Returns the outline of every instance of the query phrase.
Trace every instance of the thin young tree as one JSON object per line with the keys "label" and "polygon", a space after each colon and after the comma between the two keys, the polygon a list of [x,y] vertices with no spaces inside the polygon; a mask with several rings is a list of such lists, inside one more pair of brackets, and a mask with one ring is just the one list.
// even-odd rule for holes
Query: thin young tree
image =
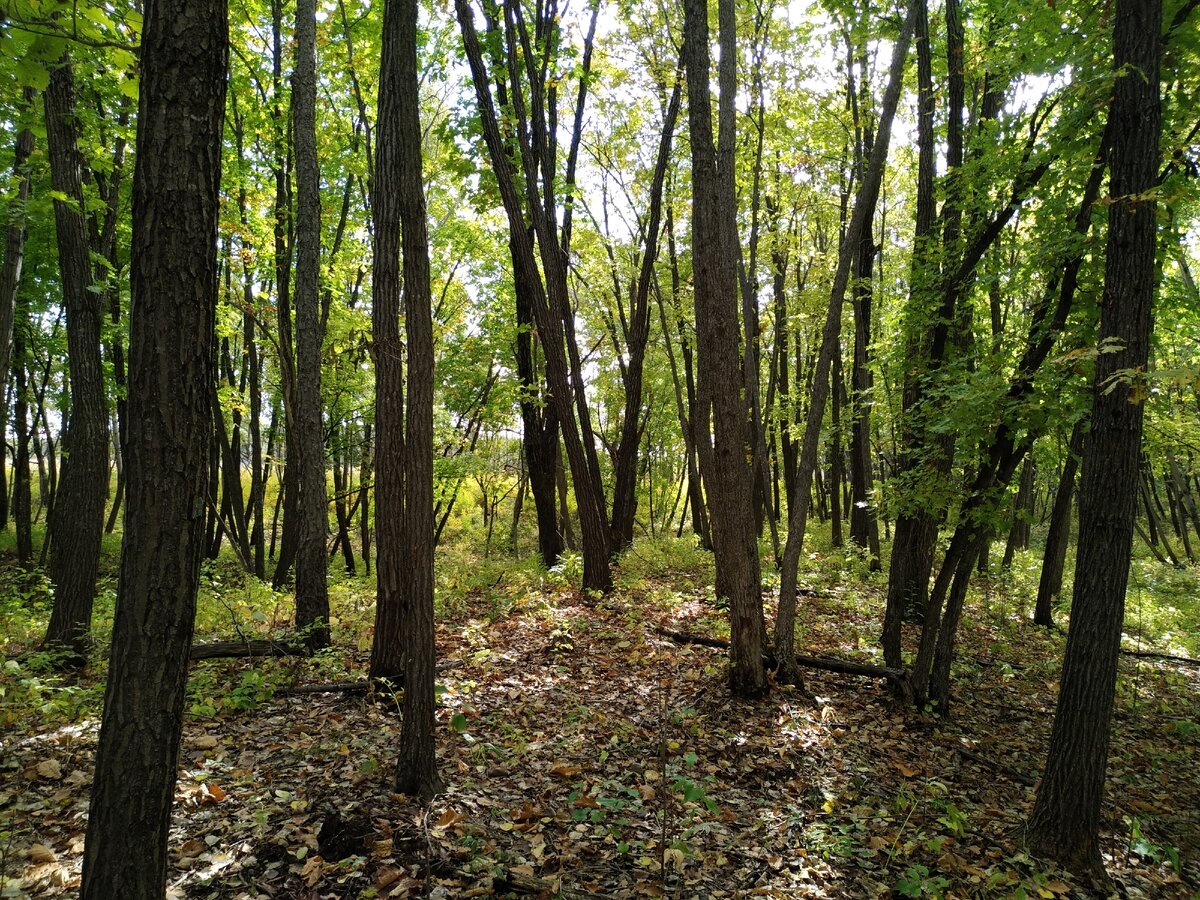
{"label": "thin young tree", "polygon": [[217,284],[216,243],[228,50],[226,0],[147,0],[140,57],[141,80],[134,187],[131,274],[132,296],[126,514],[112,648],[85,845],[81,896],[87,900],[158,900],[165,895],[168,833],[184,707],[184,692],[195,610],[209,474],[207,460],[213,425],[212,392]]}
{"label": "thin young tree", "polygon": [[1099,333],[1100,346],[1112,350],[1096,357],[1090,434],[1084,455],[1080,485],[1080,521],[1072,609],[1057,707],[1044,776],[1029,820],[1027,836],[1032,851],[1075,871],[1105,879],[1098,838],[1137,497],[1144,408],[1144,372],[1148,361],[1155,287],[1156,203],[1151,191],[1156,184],[1161,123],[1159,83],[1162,15],[1161,0],[1116,0],[1113,42],[1115,81],[1111,111],[1110,179],[1104,292]]}

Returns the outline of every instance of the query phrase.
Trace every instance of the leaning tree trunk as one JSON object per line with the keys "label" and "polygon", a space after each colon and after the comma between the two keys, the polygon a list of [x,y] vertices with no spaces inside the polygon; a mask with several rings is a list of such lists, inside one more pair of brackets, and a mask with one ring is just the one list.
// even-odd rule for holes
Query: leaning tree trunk
{"label": "leaning tree trunk", "polygon": [[638,448],[645,425],[642,415],[643,373],[650,326],[649,298],[655,271],[661,227],[662,196],[682,90],[677,80],[666,109],[652,181],[648,221],[646,225],[640,270],[633,292],[633,305],[628,334],[629,363],[626,369],[624,414],[621,437],[616,453],[611,529],[613,549],[622,549],[632,545],[637,501]]}
{"label": "leaning tree trunk", "polygon": [[108,422],[101,357],[101,296],[93,291],[88,241],[83,214],[83,161],[78,149],[73,72],[69,57],[65,53],[51,73],[45,96],[46,130],[53,188],[61,197],[54,202],[57,238],[67,328],[71,410],[63,441],[63,465],[50,525],[52,536],[50,574],[55,587],[55,600],[46,638],[47,647],[67,650],[66,664],[82,666],[86,658],[108,487]]}
{"label": "leaning tree trunk", "polygon": [[167,846],[202,548],[203,510],[207,494],[217,282],[216,243],[227,58],[227,10],[224,0],[147,0],[140,55],[141,91],[133,198],[132,291],[126,518],[112,650],[85,843],[81,895],[84,900],[159,900],[166,892]]}
{"label": "leaning tree trunk", "polygon": [[799,683],[800,677],[794,662],[797,567],[802,550],[808,510],[807,499],[816,467],[820,434],[830,382],[830,371],[841,328],[842,308],[849,279],[851,263],[869,222],[873,219],[890,141],[890,134],[902,87],[904,63],[922,0],[912,0],[893,51],[887,85],[880,112],[877,138],[855,199],[854,209],[841,246],[819,352],[797,472],[796,502],[789,514],[789,530],[782,563],[779,608],[775,633],[776,651],[782,677]]}
{"label": "leaning tree trunk", "polygon": [[1160,0],[1117,0],[1113,42],[1116,79],[1111,110],[1110,196],[1104,289],[1099,336],[1100,345],[1121,348],[1097,357],[1090,432],[1080,483],[1080,520],[1073,602],[1057,707],[1043,780],[1030,818],[1027,835],[1032,850],[1075,871],[1104,876],[1098,837],[1136,505],[1144,404],[1137,400],[1144,388],[1140,380],[1113,377],[1123,372],[1143,372],[1148,362],[1155,284],[1156,202],[1151,192],[1157,181],[1161,116],[1159,89],[1162,13]]}

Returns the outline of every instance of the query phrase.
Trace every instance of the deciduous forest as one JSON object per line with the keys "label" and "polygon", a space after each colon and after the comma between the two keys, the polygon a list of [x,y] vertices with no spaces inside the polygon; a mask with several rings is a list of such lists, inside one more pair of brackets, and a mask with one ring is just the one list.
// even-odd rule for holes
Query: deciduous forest
{"label": "deciduous forest", "polygon": [[1192,898],[1200,895],[1200,19],[1194,0],[7,0],[0,4],[0,159],[4,239],[0,292],[0,897],[105,900],[430,897]]}

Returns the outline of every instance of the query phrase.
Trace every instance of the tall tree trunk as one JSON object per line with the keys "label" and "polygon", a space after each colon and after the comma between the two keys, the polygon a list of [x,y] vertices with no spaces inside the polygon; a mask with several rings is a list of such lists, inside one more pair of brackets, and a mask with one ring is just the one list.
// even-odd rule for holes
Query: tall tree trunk
{"label": "tall tree trunk", "polygon": [[184,707],[184,693],[199,577],[204,501],[207,496],[217,283],[216,249],[222,133],[227,67],[227,9],[223,0],[147,0],[140,55],[141,88],[133,208],[132,278],[127,511],[110,665],[85,844],[81,895],[84,900],[157,900],[165,895],[168,833]]}
{"label": "tall tree trunk", "polygon": [[15,523],[17,556],[21,565],[27,566],[32,562],[33,554],[32,540],[30,454],[31,427],[29,422],[28,401],[26,332],[29,326],[27,310],[22,306],[18,308],[13,331],[13,365],[15,369],[14,434],[15,443],[13,485],[12,515]]}
{"label": "tall tree trunk", "polygon": [[293,123],[297,181],[297,256],[295,282],[296,346],[295,441],[300,472],[298,480],[300,525],[296,561],[296,627],[305,633],[305,641],[311,650],[329,645],[328,558],[326,552],[328,518],[325,456],[322,421],[321,370],[322,329],[319,291],[321,222],[320,179],[316,139],[316,0],[296,0],[296,54],[292,85]]}
{"label": "tall tree trunk", "polygon": [[613,548],[620,549],[632,544],[637,501],[638,449],[645,424],[642,411],[643,373],[650,328],[649,298],[655,273],[660,230],[663,188],[671,154],[672,141],[681,100],[682,86],[677,79],[665,112],[651,188],[649,213],[646,225],[640,270],[634,289],[627,348],[629,362],[626,368],[624,414],[621,437],[616,453],[611,527]]}
{"label": "tall tree trunk", "polygon": [[[16,196],[10,203],[3,261],[0,271],[0,386],[8,386],[11,357],[13,350],[17,295],[23,268],[26,231],[26,209],[30,194],[31,183],[28,168],[28,162],[34,147],[34,133],[27,127],[20,127],[15,143],[12,170],[17,186]],[[23,89],[22,105],[30,113],[37,94],[32,87]],[[0,431],[8,419],[7,404],[0,404]],[[6,501],[0,519],[0,528],[7,527],[8,507]],[[18,392],[24,392],[24,359],[20,363],[22,370],[19,376]],[[23,421],[17,423],[18,433],[15,438],[20,444],[25,426]],[[4,466],[0,466],[0,491],[4,488]],[[28,442],[25,438],[26,463],[28,467]],[[25,474],[25,489],[28,490],[28,470]],[[23,511],[28,525],[28,507]]]}
{"label": "tall tree trunk", "polygon": [[1099,333],[1099,344],[1121,348],[1099,356],[1096,362],[1090,434],[1080,483],[1080,523],[1072,610],[1055,717],[1044,775],[1026,833],[1032,850],[1074,871],[1103,875],[1098,836],[1134,522],[1144,403],[1137,402],[1140,381],[1112,380],[1115,373],[1143,371],[1148,361],[1155,285],[1156,202],[1151,192],[1157,181],[1161,112],[1159,93],[1162,17],[1161,0],[1117,0],[1113,41],[1116,76],[1111,113],[1110,194],[1104,292]]}
{"label": "tall tree trunk", "polygon": [[420,95],[417,62],[418,0],[388,0],[385,10],[382,84],[387,88],[379,107],[378,146],[394,141],[402,243],[403,289],[409,363],[406,426],[405,493],[406,568],[408,575],[403,596],[405,682],[400,743],[395,785],[397,791],[429,800],[443,788],[435,760],[435,671],[433,501],[433,421],[434,355],[428,247],[421,153]]}
{"label": "tall tree trunk", "polygon": [[756,697],[770,690],[761,658],[765,642],[760,569],[753,504],[753,471],[747,461],[747,408],[739,356],[736,205],[734,178],[736,63],[734,7],[732,0],[718,0],[720,61],[719,65],[718,142],[714,144],[711,108],[709,33],[707,0],[684,0],[684,22],[693,190],[693,246],[705,249],[694,257],[694,294],[700,388],[700,426],[704,429],[710,403],[713,426],[712,463],[704,473],[709,496],[718,596],[728,599],[730,616],[730,687],[737,696]]}
{"label": "tall tree trunk", "polygon": [[[537,79],[537,59],[526,49],[518,53],[518,31],[523,42],[529,40],[518,8],[505,4],[504,36],[510,76],[512,109],[520,124],[517,129],[526,200],[522,205],[511,155],[502,133],[474,20],[474,13],[467,0],[456,0],[455,6],[476,93],[483,134],[509,224],[511,247],[516,250],[514,279],[532,287],[532,312],[545,357],[546,375],[574,485],[582,539],[584,589],[605,592],[612,588],[608,529],[603,506],[604,493],[599,478],[567,290],[567,251],[559,241],[554,222],[554,142],[547,128],[544,75]],[[522,67],[530,84],[532,119],[526,117],[526,99],[519,87]],[[531,217],[540,253],[535,256],[532,240],[520,240],[519,234],[526,231],[526,216]],[[539,21],[539,27],[557,27],[556,23]],[[582,109],[582,96],[576,112]]]}
{"label": "tall tree trunk", "polygon": [[65,664],[81,666],[85,663],[108,487],[108,422],[101,357],[101,297],[89,289],[92,283],[88,241],[83,214],[83,161],[78,149],[73,72],[69,57],[65,53],[51,73],[45,96],[46,127],[52,185],[62,198],[54,201],[57,238],[67,325],[71,409],[64,439],[63,469],[50,525],[53,533],[50,572],[55,588],[55,598],[45,645],[68,651]]}
{"label": "tall tree trunk", "polygon": [[374,182],[372,188],[372,342],[375,370],[375,471],[376,574],[377,594],[370,674],[372,682],[390,681],[395,684],[405,677],[406,579],[408,545],[405,510],[405,424],[404,381],[399,321],[401,301],[401,225],[404,166],[404,112],[400,97],[406,88],[399,58],[405,51],[401,44],[405,38],[404,11],[396,4],[402,0],[388,0],[385,9],[385,58],[381,64],[378,119],[376,129]]}

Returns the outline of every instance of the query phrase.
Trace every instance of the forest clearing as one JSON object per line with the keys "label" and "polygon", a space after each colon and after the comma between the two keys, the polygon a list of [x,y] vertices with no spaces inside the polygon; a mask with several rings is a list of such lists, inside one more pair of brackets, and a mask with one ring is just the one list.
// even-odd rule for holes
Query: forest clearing
{"label": "forest clearing", "polygon": [[2,0],[0,13],[0,637],[0,898],[78,896],[81,900],[456,897],[1191,898],[1200,896],[1200,239],[1200,0],[267,0]]}

